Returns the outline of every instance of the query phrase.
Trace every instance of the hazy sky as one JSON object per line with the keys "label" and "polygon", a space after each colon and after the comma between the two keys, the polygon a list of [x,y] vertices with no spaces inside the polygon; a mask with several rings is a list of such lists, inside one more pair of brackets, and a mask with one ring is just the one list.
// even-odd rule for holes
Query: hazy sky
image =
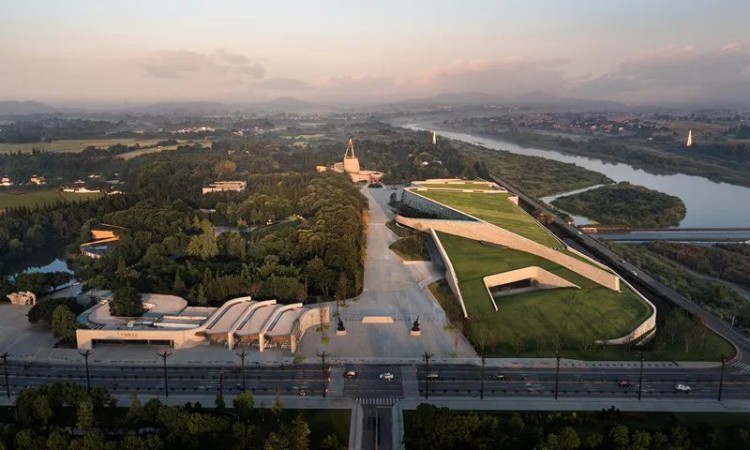
{"label": "hazy sky", "polygon": [[560,95],[618,100],[636,103],[750,99],[750,0],[451,0],[347,0],[265,1],[109,0],[0,0],[0,100],[34,100],[55,103],[78,102],[146,102],[172,100],[206,100],[244,103],[285,96],[330,103],[378,103],[450,92],[477,91],[511,97],[536,89]]}

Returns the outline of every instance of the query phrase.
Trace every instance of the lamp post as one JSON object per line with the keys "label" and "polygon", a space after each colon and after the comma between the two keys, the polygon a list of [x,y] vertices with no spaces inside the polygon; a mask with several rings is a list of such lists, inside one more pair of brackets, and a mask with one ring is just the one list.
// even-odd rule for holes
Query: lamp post
{"label": "lamp post", "polygon": [[241,367],[242,387],[242,391],[245,392],[246,388],[245,366],[246,350],[243,348],[240,353],[237,353],[241,360]]}
{"label": "lamp post", "polygon": [[86,375],[87,383],[87,391],[90,395],[91,389],[90,379],[89,364],[89,358],[91,353],[90,349],[85,351],[81,352],[78,353],[84,358],[85,362]]}
{"label": "lamp post", "polygon": [[327,377],[326,381],[323,388],[322,393],[323,398],[325,398],[328,390],[328,379],[331,378],[327,376],[329,372],[326,365],[326,358],[331,355],[324,351],[316,355],[321,358],[321,368],[323,375]]}
{"label": "lamp post", "polygon": [[556,358],[556,370],[555,389],[555,393],[554,397],[556,401],[558,399],[559,383],[559,373],[560,363],[561,357],[559,353],[557,353]]}
{"label": "lamp post", "polygon": [[481,356],[481,372],[480,393],[480,400],[483,400],[484,390],[484,382],[485,366],[486,358],[484,354],[484,352]]}
{"label": "lamp post", "polygon": [[725,364],[726,361],[724,355],[721,355],[721,360],[720,377],[720,381],[718,395],[718,401],[721,401],[722,397],[723,387],[723,380]]}
{"label": "lamp post", "polygon": [[0,357],[1,359],[2,357],[4,373],[5,381],[6,394],[8,399],[11,399],[9,383],[8,379],[7,364],[8,353],[4,352]]}
{"label": "lamp post", "polygon": [[642,395],[642,389],[643,373],[644,361],[644,357],[642,352],[640,352],[640,368],[639,372],[638,391],[638,399],[640,402]]}
{"label": "lamp post", "polygon": [[429,381],[430,377],[429,368],[429,361],[434,355],[429,353],[425,351],[422,356],[425,361],[425,399],[427,400],[429,397]]}
{"label": "lamp post", "polygon": [[166,350],[157,354],[163,359],[163,370],[164,376],[165,394],[167,398],[169,395],[168,377],[167,368],[167,358],[172,354]]}

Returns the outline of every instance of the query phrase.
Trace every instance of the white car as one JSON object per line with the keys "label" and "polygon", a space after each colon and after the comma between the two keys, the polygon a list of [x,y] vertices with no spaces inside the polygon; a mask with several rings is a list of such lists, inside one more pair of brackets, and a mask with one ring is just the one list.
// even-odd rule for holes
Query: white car
{"label": "white car", "polygon": [[688,393],[691,391],[691,387],[689,385],[683,384],[676,384],[674,387],[675,391],[679,392]]}
{"label": "white car", "polygon": [[394,374],[387,372],[385,373],[383,373],[379,374],[379,379],[387,381],[392,381],[394,378]]}

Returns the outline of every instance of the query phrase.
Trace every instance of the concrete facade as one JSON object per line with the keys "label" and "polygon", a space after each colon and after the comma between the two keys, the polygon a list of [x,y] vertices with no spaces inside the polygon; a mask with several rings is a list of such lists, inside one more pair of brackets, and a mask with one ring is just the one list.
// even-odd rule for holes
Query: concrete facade
{"label": "concrete facade", "polygon": [[187,307],[187,302],[179,297],[146,293],[143,300],[148,312],[137,318],[112,317],[109,312],[109,300],[105,299],[79,316],[79,323],[85,324],[88,328],[76,330],[77,343],[79,349],[91,349],[96,343],[117,342],[150,343],[168,344],[177,349],[212,343],[224,344],[231,349],[238,344],[247,344],[258,347],[261,352],[270,347],[289,348],[295,352],[297,342],[309,327],[328,323],[330,316],[327,306],[308,308],[299,303],[291,305],[278,305],[275,300],[257,302],[248,297],[242,297],[231,300],[217,308],[201,308]]}
{"label": "concrete facade", "polygon": [[12,305],[32,305],[36,304],[36,296],[33,292],[28,291],[24,292],[17,292],[9,294],[6,297],[8,298]]}
{"label": "concrete facade", "polygon": [[316,170],[319,172],[332,171],[338,173],[346,173],[353,182],[364,182],[379,183],[383,175],[382,172],[366,170],[362,170],[358,158],[355,156],[353,140],[349,139],[345,153],[342,162],[336,163],[332,167],[320,166],[316,166]]}
{"label": "concrete facade", "polygon": [[207,187],[202,187],[202,194],[207,194],[207,193],[228,191],[241,192],[246,190],[246,181],[217,181],[219,182],[212,183]]}

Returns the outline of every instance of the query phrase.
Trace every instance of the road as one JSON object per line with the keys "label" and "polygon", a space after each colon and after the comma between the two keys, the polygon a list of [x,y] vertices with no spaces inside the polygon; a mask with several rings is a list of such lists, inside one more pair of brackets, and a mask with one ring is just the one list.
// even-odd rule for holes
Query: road
{"label": "road", "polygon": [[699,231],[695,230],[687,230],[675,229],[673,230],[660,230],[617,232],[600,232],[594,234],[597,238],[610,241],[621,242],[646,242],[659,240],[664,241],[691,242],[743,242],[750,241],[750,230],[703,230]]}

